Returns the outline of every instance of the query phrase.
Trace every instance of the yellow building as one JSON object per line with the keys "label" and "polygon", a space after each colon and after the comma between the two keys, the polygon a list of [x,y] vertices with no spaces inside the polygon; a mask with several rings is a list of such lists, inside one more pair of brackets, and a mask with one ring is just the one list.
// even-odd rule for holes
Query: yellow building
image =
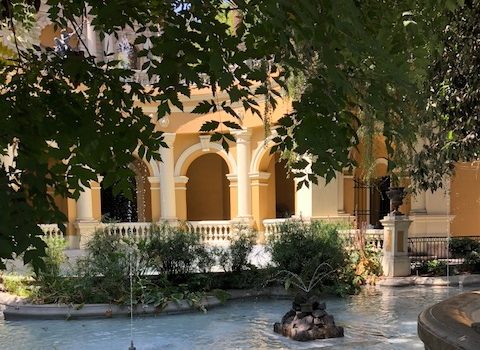
{"label": "yellow building", "polygon": [[[210,90],[192,87],[191,99],[184,101],[184,112],[172,107],[172,114],[157,121],[155,105],[141,105],[145,112],[150,115],[164,135],[168,147],[160,150],[163,162],[138,160],[131,165],[136,175],[131,184],[136,188],[135,203],[127,203],[128,219],[139,223],[117,223],[116,228],[145,232],[150,222],[169,221],[189,221],[193,230],[200,232],[210,240],[226,240],[230,234],[233,224],[239,222],[250,225],[259,232],[258,241],[264,242],[264,233],[275,229],[279,222],[290,216],[306,219],[321,219],[357,223],[364,222],[372,228],[378,227],[380,219],[388,212],[388,201],[384,194],[387,187],[386,164],[382,157],[377,158],[375,187],[364,186],[354,174],[338,173],[336,178],[327,185],[320,179],[319,184],[295,191],[296,184],[277,154],[270,154],[271,137],[266,137],[263,123],[258,117],[244,111],[241,105],[232,106],[241,117],[243,130],[231,130],[236,139],[227,153],[219,144],[209,142],[210,135],[198,133],[203,122],[214,119],[220,121],[233,120],[225,111],[203,115],[191,114],[197,102],[213,99]],[[463,164],[457,167],[457,172],[446,191],[424,192],[407,198],[402,210],[414,220],[409,235],[418,236],[472,235],[480,234],[480,175],[478,166]],[[78,201],[58,198],[57,203],[68,217],[68,236],[72,247],[83,246],[93,229],[100,226],[102,214],[122,220],[122,216],[112,213],[112,196],[108,189],[102,188],[100,176],[97,182],[92,182],[90,188],[85,188]],[[102,59],[103,52],[119,52],[119,41],[112,36],[101,40],[86,20],[83,39],[90,52]],[[53,47],[55,38],[61,34],[48,21],[42,9],[39,13],[39,43],[45,47]],[[290,103],[286,97],[273,113],[271,134],[275,135],[275,122],[290,109]],[[119,40],[133,42],[133,33],[128,32],[121,34]],[[137,80],[148,85],[148,79],[138,70]],[[70,44],[81,50],[81,43],[73,37]],[[128,58],[133,67],[141,67],[134,57]],[[220,103],[228,97],[220,93],[215,98]],[[57,230],[50,225],[42,225],[45,232]],[[264,102],[260,96],[258,102],[261,109]]]}

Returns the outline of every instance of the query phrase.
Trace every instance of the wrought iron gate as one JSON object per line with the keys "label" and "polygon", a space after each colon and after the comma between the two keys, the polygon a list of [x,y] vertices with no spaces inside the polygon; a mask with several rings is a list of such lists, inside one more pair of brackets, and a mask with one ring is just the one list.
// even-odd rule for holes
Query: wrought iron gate
{"label": "wrought iron gate", "polygon": [[390,177],[382,177],[369,182],[356,178],[354,178],[354,215],[356,218],[357,228],[365,227],[376,228],[382,228],[380,221],[383,217],[389,213],[390,209],[390,202],[386,194],[390,186]]}

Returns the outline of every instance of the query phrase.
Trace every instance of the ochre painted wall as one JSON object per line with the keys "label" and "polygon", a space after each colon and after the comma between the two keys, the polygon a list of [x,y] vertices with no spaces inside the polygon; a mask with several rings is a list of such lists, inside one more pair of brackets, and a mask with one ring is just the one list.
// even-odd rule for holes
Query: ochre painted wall
{"label": "ochre painted wall", "polygon": [[230,197],[229,182],[226,176],[228,169],[223,159],[219,156],[215,154],[207,154],[201,156],[192,162],[187,172],[188,181],[187,186],[187,219],[192,221],[205,220],[226,220],[230,219]]}
{"label": "ochre painted wall", "polygon": [[451,225],[451,234],[457,236],[480,235],[480,164],[459,164],[456,168],[456,172],[451,182],[451,189],[450,193],[451,201],[451,213],[455,216]]}
{"label": "ochre painted wall", "polygon": [[345,212],[351,215],[353,215],[354,209],[354,184],[353,177],[350,176],[346,177],[348,176],[344,177],[344,208]]}

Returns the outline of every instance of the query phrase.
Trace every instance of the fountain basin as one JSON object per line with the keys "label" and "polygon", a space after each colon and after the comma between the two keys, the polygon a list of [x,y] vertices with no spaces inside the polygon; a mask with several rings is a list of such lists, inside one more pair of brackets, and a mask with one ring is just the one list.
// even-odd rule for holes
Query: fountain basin
{"label": "fountain basin", "polygon": [[471,350],[475,350],[479,348],[480,340],[480,291],[476,291],[457,295],[434,305],[428,308],[421,313],[418,318],[418,332],[420,339],[424,342],[426,350],[454,350],[458,349]]}
{"label": "fountain basin", "polygon": [[[302,343],[293,340],[273,332],[272,327],[291,306],[292,299],[266,298],[262,297],[231,301],[204,314],[200,312],[144,317],[135,317],[133,323],[133,337],[137,350],[169,349],[204,349],[208,350],[221,349],[321,349],[336,350],[349,349],[368,350],[423,349],[423,344],[417,335],[417,318],[419,313],[427,307],[460,293],[459,288],[449,287],[415,287],[393,288],[376,287],[363,289],[360,294],[342,299],[331,297],[323,299],[329,312],[336,317],[334,322],[345,329],[345,337],[320,340]],[[130,342],[130,320],[126,318],[111,318],[113,319],[63,320],[0,320],[0,342],[2,350],[54,349],[62,350],[105,349],[128,349]],[[473,290],[471,286],[464,290]]]}

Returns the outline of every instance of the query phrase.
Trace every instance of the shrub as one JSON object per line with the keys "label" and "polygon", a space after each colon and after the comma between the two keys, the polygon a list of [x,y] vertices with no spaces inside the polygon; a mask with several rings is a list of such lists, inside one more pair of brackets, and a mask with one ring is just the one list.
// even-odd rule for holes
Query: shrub
{"label": "shrub", "polygon": [[377,279],[382,273],[381,257],[382,253],[381,251],[365,241],[365,230],[356,230],[352,238],[352,245],[348,250],[349,259],[351,266],[351,270],[354,271],[353,283],[358,285],[367,284],[375,284]]}
{"label": "shrub", "polygon": [[479,272],[480,270],[480,254],[478,250],[468,252],[465,257],[464,265],[468,271],[473,272]]}
{"label": "shrub", "polygon": [[7,274],[9,275],[2,275],[0,279],[6,291],[9,293],[20,296],[20,297],[29,298],[32,296],[32,289],[31,287],[32,279],[26,276]]}
{"label": "shrub", "polygon": [[326,284],[334,285],[341,284],[338,289],[345,290],[349,290],[348,286],[342,284],[353,285],[354,272],[348,262],[348,255],[345,249],[346,244],[345,239],[337,232],[344,226],[339,224],[333,224],[317,221],[311,223],[307,223],[299,221],[287,221],[281,227],[278,234],[273,235],[268,242],[268,248],[272,257],[272,261],[278,269],[288,271],[297,275],[307,281],[311,280],[317,267],[325,263],[329,265],[336,272],[324,280]]}
{"label": "shrub", "polygon": [[148,265],[154,269],[159,273],[169,276],[195,272],[198,268],[204,271],[209,271],[215,262],[211,252],[206,246],[201,243],[200,236],[197,234],[189,232],[183,227],[172,227],[167,224],[152,226],[151,236],[145,244],[145,251],[148,257]]}
{"label": "shrub", "polygon": [[64,250],[66,246],[66,242],[63,238],[57,237],[46,237],[45,241],[47,245],[46,251],[46,255],[43,259],[45,264],[44,268],[35,272],[33,277],[36,286],[33,290],[33,298],[38,301],[53,302],[58,302],[62,301],[60,296],[63,294],[64,287],[63,280],[61,276],[61,265],[66,262],[66,257],[64,253]]}
{"label": "shrub", "polygon": [[467,254],[473,251],[480,249],[480,242],[469,238],[451,238],[449,244],[449,249],[451,254],[453,258],[466,258]]}
{"label": "shrub", "polygon": [[237,228],[237,233],[236,238],[230,240],[230,245],[226,248],[221,248],[217,250],[217,254],[219,257],[219,263],[226,273],[228,271],[239,272],[253,266],[249,263],[248,258],[253,248],[255,233],[249,228],[241,226]]}

